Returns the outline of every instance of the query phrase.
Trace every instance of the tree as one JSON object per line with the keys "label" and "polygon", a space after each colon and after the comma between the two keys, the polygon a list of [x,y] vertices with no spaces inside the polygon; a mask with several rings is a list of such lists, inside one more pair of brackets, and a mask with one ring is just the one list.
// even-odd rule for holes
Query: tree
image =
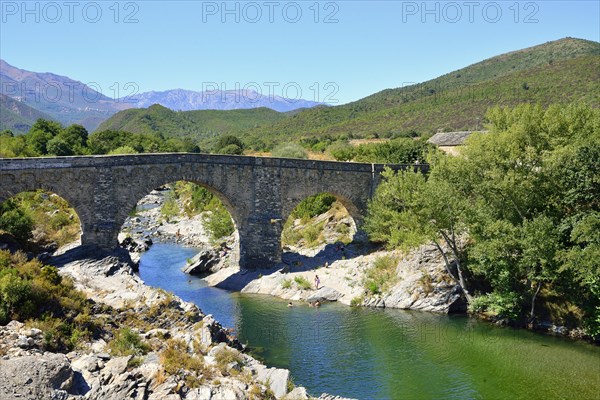
{"label": "tree", "polygon": [[13,199],[9,199],[0,205],[0,230],[3,230],[13,235],[18,241],[25,242],[32,237],[33,221],[26,211],[20,207],[18,203]]}
{"label": "tree", "polygon": [[[365,223],[365,230],[373,240],[387,243],[390,247],[401,247],[408,248],[432,241],[442,256],[447,273],[461,288],[468,303],[472,300],[466,283],[462,250],[459,241],[467,229],[462,220],[467,204],[452,185],[440,179],[426,179],[422,174],[409,171],[394,172],[387,168],[382,175],[385,180],[379,186],[373,199],[370,203]],[[457,266],[454,273],[453,265]]]}
{"label": "tree", "polygon": [[46,145],[47,149],[47,154],[59,156],[67,156],[75,154],[74,150],[68,142],[60,136],[58,136],[51,139]]}
{"label": "tree", "polygon": [[82,125],[73,124],[60,133],[57,137],[59,137],[67,144],[74,154],[84,154],[86,147],[87,149],[88,132]]}
{"label": "tree", "polygon": [[273,149],[271,153],[273,157],[285,158],[306,159],[309,157],[305,149],[301,146],[295,143],[285,143],[280,145],[279,145]]}
{"label": "tree", "polygon": [[[228,154],[243,154],[243,150],[245,149],[244,143],[237,137],[232,135],[225,135],[218,138],[217,142],[215,144],[214,149],[215,153]],[[228,152],[226,153],[224,152],[225,148]]]}

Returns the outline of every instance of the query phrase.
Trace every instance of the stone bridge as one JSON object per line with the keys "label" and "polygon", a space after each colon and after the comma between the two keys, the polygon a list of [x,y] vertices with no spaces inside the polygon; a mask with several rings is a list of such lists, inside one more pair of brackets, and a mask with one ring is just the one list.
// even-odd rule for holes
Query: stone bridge
{"label": "stone bridge", "polygon": [[[197,154],[141,154],[135,155],[0,159],[0,202],[20,192],[41,189],[53,192],[67,200],[77,213],[81,222],[82,244],[95,244],[107,249],[118,246],[117,236],[128,215],[140,199],[162,185],[182,180],[189,181],[207,188],[221,200],[232,216],[239,235],[239,262],[245,268],[263,267],[281,261],[281,236],[283,225],[296,205],[306,197],[323,192],[331,193],[344,205],[359,227],[368,202],[379,182],[384,165],[306,160]],[[389,165],[394,169],[426,169],[427,165]]]}

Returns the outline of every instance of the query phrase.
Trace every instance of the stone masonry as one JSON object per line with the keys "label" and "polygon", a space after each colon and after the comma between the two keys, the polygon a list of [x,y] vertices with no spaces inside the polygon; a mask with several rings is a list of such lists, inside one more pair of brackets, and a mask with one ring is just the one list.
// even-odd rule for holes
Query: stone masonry
{"label": "stone masonry", "polygon": [[[220,199],[231,214],[239,234],[240,243],[239,256],[241,268],[266,267],[281,260],[281,234],[283,225],[296,205],[306,197],[323,192],[331,193],[344,205],[359,227],[368,202],[379,182],[384,165],[291,159],[197,154],[141,154],[136,155],[0,159],[0,202],[21,192],[42,189],[50,191],[66,199],[76,211],[81,221],[82,244],[95,244],[108,249],[118,246],[117,236],[128,214],[141,198],[157,187],[180,180],[189,181],[206,187]],[[427,165],[388,165],[393,169],[427,170]]]}

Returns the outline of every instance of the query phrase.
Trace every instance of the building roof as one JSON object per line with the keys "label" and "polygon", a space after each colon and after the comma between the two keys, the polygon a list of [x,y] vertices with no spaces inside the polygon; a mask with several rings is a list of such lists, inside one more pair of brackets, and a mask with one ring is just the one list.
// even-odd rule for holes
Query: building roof
{"label": "building roof", "polygon": [[459,146],[464,144],[464,142],[469,135],[475,131],[459,131],[457,132],[441,132],[436,134],[429,139],[428,142],[438,146]]}

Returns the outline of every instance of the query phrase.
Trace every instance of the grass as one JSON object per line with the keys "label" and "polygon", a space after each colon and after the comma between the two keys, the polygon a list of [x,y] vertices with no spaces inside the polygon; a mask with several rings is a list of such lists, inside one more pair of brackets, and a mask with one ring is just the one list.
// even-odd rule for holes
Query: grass
{"label": "grass", "polygon": [[284,279],[281,285],[283,289],[290,289],[292,285],[292,280],[288,279]]}
{"label": "grass", "polygon": [[141,340],[140,336],[127,326],[118,330],[115,334],[114,338],[108,343],[108,347],[112,355],[117,356],[140,356],[146,354],[151,348]]}
{"label": "grass", "polygon": [[297,285],[299,289],[303,290],[307,290],[312,289],[312,285],[311,284],[307,279],[302,276],[298,276],[294,277],[294,280]]}
{"label": "grass", "polygon": [[213,372],[210,367],[204,363],[204,359],[201,354],[189,352],[187,344],[182,340],[169,339],[166,344],[166,348],[160,353],[159,359],[166,373],[172,375],[177,375],[186,370],[192,374],[184,374],[184,378],[187,385],[192,388],[198,387],[207,379],[213,376]]}
{"label": "grass", "polygon": [[366,271],[364,283],[366,290],[372,294],[381,294],[386,292],[398,281],[396,270],[398,262],[398,257],[390,255],[386,255],[375,259],[372,267]]}
{"label": "grass", "polygon": [[243,364],[243,359],[240,353],[237,351],[228,347],[224,347],[215,352],[215,360],[217,367],[221,372],[224,375],[231,373],[234,369],[230,370],[229,367],[230,364],[235,363],[236,365],[241,367]]}

